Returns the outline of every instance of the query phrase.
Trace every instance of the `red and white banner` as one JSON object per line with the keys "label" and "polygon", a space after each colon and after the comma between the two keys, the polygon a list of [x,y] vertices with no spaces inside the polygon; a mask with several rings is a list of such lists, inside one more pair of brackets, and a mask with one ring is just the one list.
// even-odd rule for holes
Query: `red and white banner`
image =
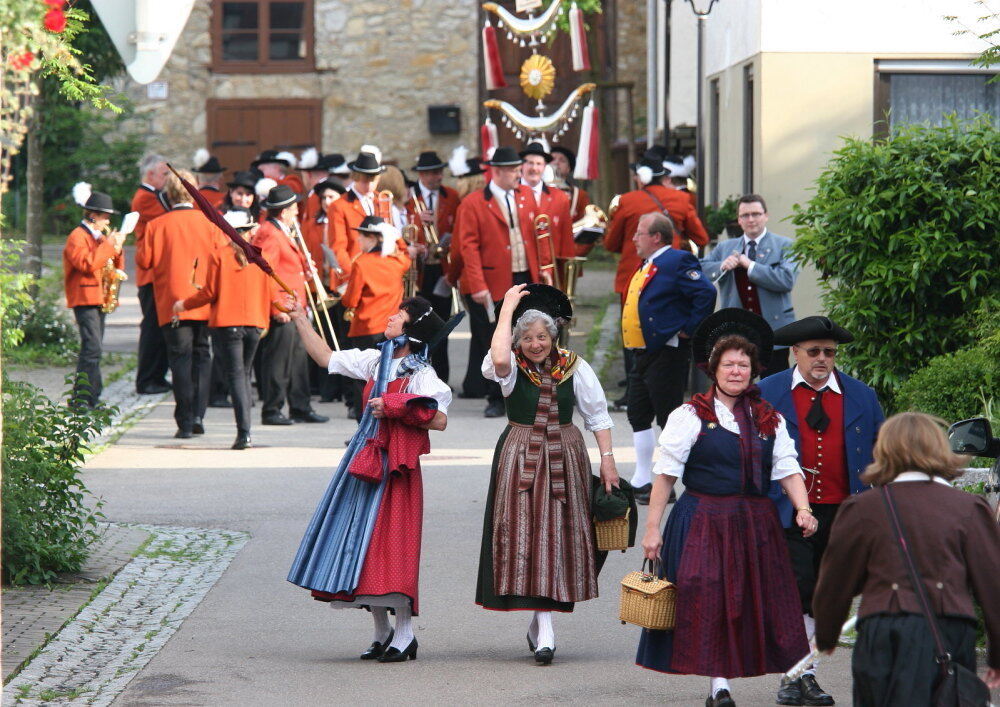
{"label": "red and white banner", "polygon": [[569,12],[569,18],[572,60],[572,67],[574,71],[587,71],[591,69],[587,39],[583,18],[583,14],[574,2]]}
{"label": "red and white banner", "polygon": [[482,34],[486,91],[490,91],[507,87],[504,77],[504,74],[499,52],[495,29],[487,18]]}
{"label": "red and white banner", "polygon": [[590,180],[597,179],[599,174],[598,166],[599,162],[599,117],[597,109],[592,99],[584,110],[582,116],[581,123],[580,140],[577,152],[578,156],[573,176],[576,180]]}

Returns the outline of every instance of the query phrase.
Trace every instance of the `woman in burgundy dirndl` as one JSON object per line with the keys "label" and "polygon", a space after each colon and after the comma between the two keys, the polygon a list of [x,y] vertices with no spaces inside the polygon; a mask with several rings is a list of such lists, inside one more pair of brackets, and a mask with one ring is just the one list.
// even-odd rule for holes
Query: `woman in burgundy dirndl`
{"label": "woman in burgundy dirndl", "polygon": [[[797,590],[778,516],[767,495],[771,480],[778,480],[798,510],[796,520],[807,536],[816,532],[817,522],[810,512],[803,477],[785,422],[751,382],[771,350],[771,330],[762,318],[743,309],[724,309],[702,322],[692,341],[697,363],[706,365],[714,386],[672,412],[659,439],[660,448],[643,543],[645,557],[662,561],[661,575],[677,585],[676,622],[674,631],[643,630],[636,664],[661,672],[703,675],[713,679],[706,707],[733,707],[728,679],[785,672],[808,653]],[[676,478],[682,478],[686,489],[669,515],[662,536],[659,525]]]}

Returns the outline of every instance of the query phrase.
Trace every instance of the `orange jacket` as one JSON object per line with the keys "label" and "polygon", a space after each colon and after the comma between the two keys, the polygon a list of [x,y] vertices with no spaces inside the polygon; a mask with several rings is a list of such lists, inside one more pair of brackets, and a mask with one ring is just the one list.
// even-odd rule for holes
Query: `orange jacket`
{"label": "orange jacket", "polygon": [[198,188],[200,193],[208,200],[212,207],[218,209],[222,203],[226,195],[225,193],[216,187],[211,185],[205,185]]}
{"label": "orange jacket", "polygon": [[104,237],[97,239],[81,224],[69,234],[63,252],[64,288],[68,307],[95,305],[103,305],[103,294],[101,286],[101,272],[109,259],[113,259],[116,268],[124,268],[124,258],[121,252],[115,253],[114,240]]}
{"label": "orange jacket", "polygon": [[[268,219],[261,225],[252,242],[261,249],[263,256],[283,283],[293,290],[299,303],[305,308],[308,303],[306,292],[306,281],[307,265],[302,254],[287,234],[272,219]],[[284,293],[276,291],[275,299],[280,302],[285,298]],[[277,315],[280,311],[271,303],[271,316]]]}
{"label": "orange jacket", "polygon": [[[147,224],[154,219],[166,213],[167,209],[166,203],[158,193],[145,185],[141,185],[133,197],[130,210],[139,212],[139,219],[134,230],[136,246],[136,253],[138,253],[138,247],[144,236]],[[148,284],[153,281],[152,273],[140,266],[136,259],[136,286],[140,287]]]}
{"label": "orange jacket", "polygon": [[296,173],[292,172],[275,181],[280,185],[285,185],[292,189],[296,194],[305,194],[306,190],[303,182],[300,176]]}
{"label": "orange jacket", "polygon": [[210,257],[202,289],[184,300],[184,307],[194,309],[210,303],[209,327],[222,327],[251,326],[266,329],[269,325],[273,292],[272,286],[273,280],[254,264],[240,265],[228,240],[220,237]]}
{"label": "orange jacket", "polygon": [[[178,300],[182,300],[198,292],[194,283],[203,283],[209,260],[222,234],[200,211],[192,207],[181,205],[150,223],[136,253],[137,265],[151,270],[159,325],[163,326],[170,323],[173,315],[172,306]],[[183,320],[208,321],[210,314],[209,306],[203,306],[180,313],[179,318]]]}
{"label": "orange jacket", "polygon": [[[472,193],[462,200],[457,213],[454,236],[457,240],[461,261],[461,270],[458,274],[463,295],[489,290],[494,301],[500,300],[513,283],[509,231],[505,209],[499,205],[488,184],[484,189]],[[536,213],[534,198],[527,187],[519,186],[517,190],[517,207],[520,231],[524,245],[530,278],[534,282],[539,282],[539,267],[550,263],[549,253],[544,252],[539,255],[534,234],[534,221]]]}
{"label": "orange jacket", "polygon": [[364,208],[354,191],[350,189],[346,194],[331,204],[328,210],[330,237],[333,249],[340,267],[343,271],[343,281],[350,277],[353,259],[361,252],[357,240],[357,233],[354,229],[359,226],[366,215]]}
{"label": "orange jacket", "polygon": [[347,336],[354,337],[378,334],[383,332],[389,317],[397,312],[403,296],[403,276],[410,266],[411,260],[404,249],[384,257],[378,251],[361,254],[356,258],[349,283],[342,299],[343,307],[356,309]]}
{"label": "orange jacket", "polygon": [[[621,253],[615,279],[615,293],[624,294],[631,278],[641,261],[636,252],[632,238],[636,231],[639,219],[646,214],[660,212],[660,207],[645,190],[635,190],[622,195],[618,209],[611,221],[604,239],[604,246],[607,251]],[[673,243],[673,248],[680,248],[682,234],[701,247],[708,243],[708,235],[685,193],[662,185],[653,184],[646,187],[667,210],[674,224],[676,231]]]}

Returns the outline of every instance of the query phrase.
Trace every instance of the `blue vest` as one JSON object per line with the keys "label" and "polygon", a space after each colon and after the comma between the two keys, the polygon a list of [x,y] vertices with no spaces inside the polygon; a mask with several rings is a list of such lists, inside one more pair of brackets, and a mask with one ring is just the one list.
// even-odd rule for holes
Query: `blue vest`
{"label": "blue vest", "polygon": [[702,429],[689,454],[682,479],[685,486],[696,492],[711,495],[734,495],[749,494],[767,496],[773,456],[774,435],[769,435],[761,439],[761,456],[763,480],[757,480],[763,491],[758,493],[750,487],[745,489],[741,464],[739,436],[727,430],[717,423],[702,422]]}

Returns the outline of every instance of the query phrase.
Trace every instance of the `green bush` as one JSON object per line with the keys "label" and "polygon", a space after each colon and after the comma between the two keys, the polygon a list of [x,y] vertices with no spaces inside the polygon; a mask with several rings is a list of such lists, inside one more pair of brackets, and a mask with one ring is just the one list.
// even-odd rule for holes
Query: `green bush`
{"label": "green bush", "polygon": [[843,366],[876,388],[889,409],[893,409],[895,392],[911,373],[934,357],[968,346],[976,337],[966,312],[985,301],[1000,308],[1000,198],[1000,131],[986,118],[964,124],[953,117],[942,127],[918,125],[904,127],[883,143],[849,138],[817,180],[814,197],[804,206],[796,204],[792,221],[799,227],[794,249],[797,259],[813,264],[821,273],[824,305],[830,316],[855,334],[856,341],[844,349]]}
{"label": "green bush", "polygon": [[23,241],[6,240],[0,239],[0,346],[4,353],[21,344],[25,334],[18,324],[22,313],[30,307],[32,301],[29,292],[33,279],[31,275],[17,271],[21,250],[25,245]]}
{"label": "green bush", "polygon": [[725,232],[728,224],[737,221],[738,205],[736,196],[729,196],[722,204],[717,207],[710,204],[705,206],[705,226],[710,237],[714,238]]}
{"label": "green bush", "polygon": [[[4,431],[2,447],[3,468],[2,487],[2,560],[4,581],[14,584],[48,584],[60,573],[78,571],[87,557],[89,545],[98,538],[97,521],[103,517],[100,500],[90,509],[85,502],[87,491],[80,478],[82,461],[89,442],[108,424],[115,409],[106,407],[90,408],[55,404],[29,383],[3,380],[3,406]],[[65,381],[70,386],[74,376],[70,374]]]}
{"label": "green bush", "polygon": [[983,415],[983,397],[1000,388],[1000,360],[982,347],[973,347],[930,359],[927,366],[916,371],[899,390],[897,401],[901,410],[914,410],[939,416],[949,422]]}

